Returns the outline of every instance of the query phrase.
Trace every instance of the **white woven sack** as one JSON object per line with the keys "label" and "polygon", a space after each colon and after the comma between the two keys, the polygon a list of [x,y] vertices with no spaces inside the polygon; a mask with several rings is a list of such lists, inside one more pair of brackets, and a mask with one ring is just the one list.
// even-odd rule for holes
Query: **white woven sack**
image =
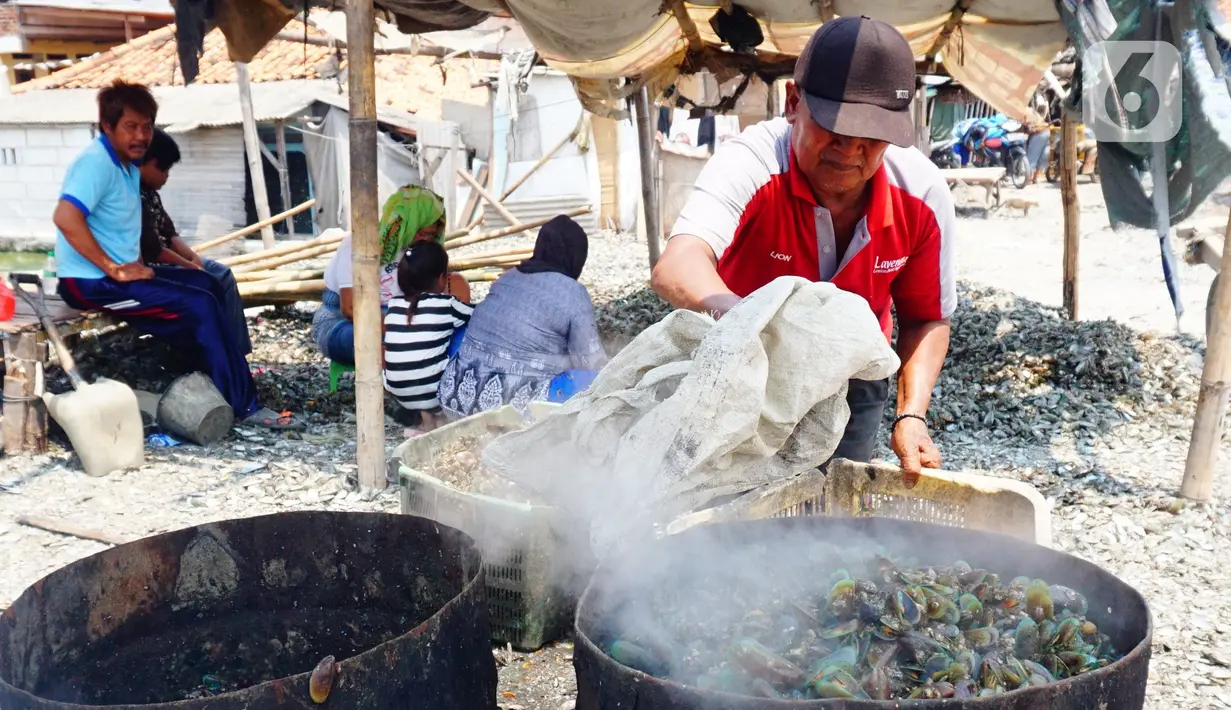
{"label": "white woven sack", "polygon": [[485,450],[483,463],[590,521],[592,542],[599,557],[616,551],[621,543],[712,499],[784,479],[826,461],[837,447],[850,414],[845,400],[849,379],[878,380],[893,374],[900,364],[864,299],[825,283],[815,283],[799,277],[780,277],[740,302],[718,321],[691,311],[676,311],[638,336],[605,367],[588,389],[530,427],[498,437]]}

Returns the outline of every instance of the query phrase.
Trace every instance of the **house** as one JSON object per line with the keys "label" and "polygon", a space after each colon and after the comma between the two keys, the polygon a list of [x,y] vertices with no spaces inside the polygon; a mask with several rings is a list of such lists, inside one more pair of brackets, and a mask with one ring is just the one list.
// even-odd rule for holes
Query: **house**
{"label": "house", "polygon": [[174,11],[168,0],[0,0],[0,94],[6,87],[41,77],[169,24],[173,21]]}
{"label": "house", "polygon": [[[50,218],[66,168],[82,147],[97,135],[95,92],[119,78],[150,85],[160,105],[157,124],[175,135],[184,155],[163,191],[163,201],[189,243],[212,238],[257,221],[246,159],[235,71],[219,30],[207,34],[197,82],[186,87],[178,70],[174,26],[168,26],[53,74],[14,86],[12,95],[0,101],[0,194],[19,198],[0,202],[0,240],[20,248],[40,248],[55,237]],[[318,206],[274,227],[277,234],[311,234],[345,222],[349,173],[325,134],[325,127],[346,121],[345,66],[330,47],[273,39],[248,65],[271,214],[316,197]],[[420,128],[438,125],[444,98],[458,104],[487,102],[487,89],[472,87],[471,64],[458,58],[437,65],[432,57],[393,55],[378,58],[378,113],[383,195],[401,183],[419,181],[421,171],[416,143]],[[302,35],[306,26],[293,21],[285,31]],[[306,28],[311,35],[322,36],[318,29]]]}

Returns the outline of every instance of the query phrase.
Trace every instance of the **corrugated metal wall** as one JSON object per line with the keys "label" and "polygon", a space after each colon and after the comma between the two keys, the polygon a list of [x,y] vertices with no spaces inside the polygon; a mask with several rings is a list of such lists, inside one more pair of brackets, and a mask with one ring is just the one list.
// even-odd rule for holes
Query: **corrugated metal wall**
{"label": "corrugated metal wall", "polygon": [[[551,197],[535,198],[516,201],[505,201],[503,206],[522,222],[547,218],[585,206],[591,206],[591,212],[572,218],[592,237],[598,235],[599,230],[597,210],[590,203],[589,198],[583,195],[563,195]],[[503,228],[509,224],[484,200],[484,230],[488,231]]]}
{"label": "corrugated metal wall", "polygon": [[[204,128],[173,135],[181,150],[181,161],[172,169],[170,179],[161,192],[163,203],[175,222],[181,236],[189,245],[215,237],[245,226],[244,194],[247,165],[245,161],[242,130],[239,126],[218,128]],[[227,248],[221,247],[211,256],[217,256]]]}

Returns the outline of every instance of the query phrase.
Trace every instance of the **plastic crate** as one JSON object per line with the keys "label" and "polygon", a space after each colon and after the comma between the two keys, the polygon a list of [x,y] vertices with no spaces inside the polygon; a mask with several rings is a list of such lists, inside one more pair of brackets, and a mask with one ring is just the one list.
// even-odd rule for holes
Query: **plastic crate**
{"label": "plastic crate", "polygon": [[[463,438],[482,435],[496,427],[516,430],[530,423],[513,408],[507,405],[501,409],[474,415],[409,440],[396,448],[390,462],[399,466],[401,512],[432,519],[473,536],[483,553],[492,641],[530,652],[562,636],[570,628],[574,606],[594,565],[585,526],[554,507],[515,502],[480,494],[460,491],[423,472],[443,450]],[[530,407],[531,420],[542,417],[560,405],[535,402]]]}
{"label": "plastic crate", "polygon": [[914,487],[906,488],[900,467],[835,460],[829,464],[827,475],[814,469],[783,482],[754,489],[726,503],[677,518],[666,529],[670,535],[700,524],[754,519],[816,515],[882,517],[934,523],[1003,534],[1044,546],[1051,546],[1049,504],[1035,488],[1023,482],[974,474],[925,469]]}

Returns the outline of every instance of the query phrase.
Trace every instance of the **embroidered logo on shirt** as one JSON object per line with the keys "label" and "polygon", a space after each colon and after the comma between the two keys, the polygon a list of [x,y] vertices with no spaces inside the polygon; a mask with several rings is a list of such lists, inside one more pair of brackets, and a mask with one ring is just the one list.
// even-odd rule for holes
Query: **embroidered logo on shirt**
{"label": "embroidered logo on shirt", "polygon": [[886,274],[895,272],[900,270],[907,261],[908,257],[903,257],[887,261],[883,261],[876,257],[875,260],[873,274]]}
{"label": "embroidered logo on shirt", "polygon": [[905,89],[898,89],[894,91],[897,99],[902,99],[910,98],[911,92]]}
{"label": "embroidered logo on shirt", "polygon": [[771,251],[770,256],[775,259],[785,262],[790,262],[794,255],[785,254],[774,251]]}

